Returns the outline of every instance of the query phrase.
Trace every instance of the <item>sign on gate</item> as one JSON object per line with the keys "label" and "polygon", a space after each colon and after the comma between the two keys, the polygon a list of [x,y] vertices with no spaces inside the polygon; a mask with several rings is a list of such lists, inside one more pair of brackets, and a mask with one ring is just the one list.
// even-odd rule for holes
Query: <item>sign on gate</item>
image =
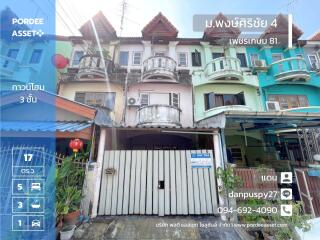
{"label": "sign on gate", "polygon": [[213,166],[212,159],[210,155],[210,153],[191,153],[191,167],[194,168],[211,168]]}

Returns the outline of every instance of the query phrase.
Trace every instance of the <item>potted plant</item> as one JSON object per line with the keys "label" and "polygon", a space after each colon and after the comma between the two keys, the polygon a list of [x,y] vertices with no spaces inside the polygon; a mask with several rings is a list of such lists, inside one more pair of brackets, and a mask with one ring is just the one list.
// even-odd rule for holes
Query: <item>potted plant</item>
{"label": "potted plant", "polygon": [[82,197],[81,194],[83,192],[76,187],[74,186],[69,186],[65,188],[65,203],[68,207],[67,215],[66,213],[64,216],[64,221],[68,223],[76,223],[76,222],[80,215],[80,205]]}
{"label": "potted plant", "polygon": [[[80,207],[82,196],[82,187],[84,179],[84,169],[78,168],[75,166],[73,157],[68,157],[63,160],[61,167],[57,169],[56,176],[56,209],[57,223],[61,222],[62,218],[65,223],[72,224],[76,224],[80,214]],[[77,158],[83,157],[79,154]]]}

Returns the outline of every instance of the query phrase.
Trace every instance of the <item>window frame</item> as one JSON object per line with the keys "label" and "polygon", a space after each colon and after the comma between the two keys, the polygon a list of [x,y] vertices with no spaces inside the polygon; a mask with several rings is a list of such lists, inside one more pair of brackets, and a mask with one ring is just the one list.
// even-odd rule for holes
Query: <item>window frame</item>
{"label": "window frame", "polygon": [[[188,67],[188,53],[186,52],[179,52],[177,53],[178,67]],[[185,65],[181,65],[180,56],[181,55],[185,55]]]}
{"label": "window frame", "polygon": [[[170,106],[171,106],[175,107],[180,108],[180,93],[172,92],[170,93],[169,94],[169,102]],[[177,106],[175,105],[173,99],[174,99],[174,95],[176,95],[177,99]]]}
{"label": "window frame", "polygon": [[[231,106],[237,105],[246,106],[245,96],[243,91],[235,94],[233,93],[216,93],[214,92],[204,93],[204,107],[205,111],[210,111],[210,110],[218,107]],[[243,104],[240,104],[239,102],[236,104],[225,104],[226,100],[225,97],[228,96],[232,96],[234,101],[234,98],[237,98],[238,94],[239,96],[241,94],[243,98]],[[213,94],[213,107],[210,108],[208,98],[207,100],[206,96],[211,96],[209,95]],[[223,105],[221,105],[217,106],[217,97],[222,97],[222,99]]]}
{"label": "window frame", "polygon": [[[16,59],[19,53],[20,49],[18,48],[11,48],[9,49],[8,50],[6,56],[6,57],[14,59]],[[9,53],[13,53],[11,52],[16,52],[16,56],[14,58],[10,56],[9,57]]]}
{"label": "window frame", "polygon": [[[225,57],[225,53],[223,52],[211,52],[212,61],[213,60],[214,60],[221,57]],[[213,55],[216,54],[220,54],[221,56],[214,58]]]}
{"label": "window frame", "polygon": [[[143,52],[141,51],[136,51],[132,52],[132,65],[135,66],[141,66],[142,62]],[[135,54],[140,54],[139,64],[135,63]]]}
{"label": "window frame", "polygon": [[[237,51],[236,56],[238,60],[239,58],[240,62],[240,67],[243,68],[248,68],[248,64],[247,55],[248,54],[240,52],[239,54]],[[242,66],[242,63],[240,58],[237,56],[242,55],[244,56],[245,66]]]}
{"label": "window frame", "polygon": [[308,54],[308,58],[310,65],[310,66],[313,70],[314,68],[312,64],[311,59],[310,57],[314,57],[316,62],[315,61],[316,67],[316,69],[319,69],[320,68],[319,64],[320,66],[319,61],[319,59],[318,59],[316,54]]}
{"label": "window frame", "polygon": [[255,59],[255,61],[258,60],[256,61],[260,60],[260,57],[258,53],[251,53],[250,56],[250,62],[251,66],[254,66],[254,61],[253,63],[254,58],[251,57],[254,55],[258,56],[257,57],[257,59]]}
{"label": "window frame", "polygon": [[[150,104],[150,96],[148,92],[142,92],[140,93],[139,94],[139,102],[141,107],[145,106],[149,106]],[[149,103],[145,104],[142,104],[142,97],[143,95],[147,96],[147,102]]]}
{"label": "window frame", "polygon": [[[29,64],[39,64],[41,61],[43,50],[44,49],[33,49],[33,50],[30,57],[29,62]],[[36,52],[40,52],[40,54],[38,56],[37,61],[34,61],[33,59],[35,51]]]}
{"label": "window frame", "polygon": [[[119,65],[122,67],[127,67],[129,64],[129,54],[130,56],[129,51],[120,51],[119,54]],[[121,54],[123,53],[127,53],[126,65],[122,64],[121,63]]]}
{"label": "window frame", "polygon": [[[74,100],[81,103],[91,106],[103,107],[110,110],[110,111],[114,111],[115,107],[116,99],[116,92],[96,92],[86,91],[88,92],[82,91],[76,91],[74,96]],[[103,105],[91,104],[87,103],[87,94],[103,94],[105,95],[104,99],[104,103]],[[105,105],[108,95],[113,97],[112,109],[107,106],[106,107],[106,103]],[[83,97],[83,102],[79,101],[77,101],[77,94],[84,94]]]}
{"label": "window frame", "polygon": [[166,55],[165,56],[165,51],[155,51],[153,55],[155,56],[153,57],[165,57]]}
{"label": "window frame", "polygon": [[[191,59],[192,67],[202,67],[201,52],[196,50],[193,52],[191,52]],[[198,66],[196,63],[196,55],[199,55],[199,59],[200,61]],[[193,59],[193,54],[194,56],[194,62]]]}
{"label": "window frame", "polygon": [[[74,67],[78,67],[80,65],[80,60],[85,54],[85,52],[83,50],[75,49],[73,52],[71,66]],[[79,61],[79,63],[78,64],[74,64],[75,58],[77,52],[82,52],[82,56],[80,57],[78,61]]]}
{"label": "window frame", "polygon": [[[290,100],[290,97],[295,97],[298,103],[298,107],[293,107],[296,108],[306,107],[310,106],[308,97],[307,96],[307,95],[300,94],[294,95],[296,94],[269,94],[267,98],[269,102],[270,101],[274,101],[278,102],[281,110],[290,109],[294,108],[290,106],[292,106],[292,102],[288,101]],[[299,97],[304,97],[306,101],[307,105],[305,106],[301,106],[300,100]],[[281,101],[280,100],[281,97],[286,99],[286,103],[288,106],[288,108],[284,108],[282,107],[283,105]],[[272,96],[274,99],[275,100],[270,99]]]}

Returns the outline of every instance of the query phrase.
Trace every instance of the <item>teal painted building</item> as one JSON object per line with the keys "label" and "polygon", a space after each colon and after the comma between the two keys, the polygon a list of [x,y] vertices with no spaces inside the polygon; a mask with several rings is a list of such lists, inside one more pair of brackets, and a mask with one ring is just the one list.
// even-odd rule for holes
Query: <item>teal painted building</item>
{"label": "teal painted building", "polygon": [[[250,60],[250,64],[253,71],[258,76],[261,95],[261,102],[266,103],[262,106],[265,111],[276,110],[290,111],[309,112],[319,112],[320,100],[320,77],[315,72],[311,71],[310,64],[306,58],[303,47],[298,46],[292,49],[274,48],[270,48],[266,47],[262,48],[252,47],[247,48],[247,53]],[[269,102],[277,102],[275,108],[273,109]]]}

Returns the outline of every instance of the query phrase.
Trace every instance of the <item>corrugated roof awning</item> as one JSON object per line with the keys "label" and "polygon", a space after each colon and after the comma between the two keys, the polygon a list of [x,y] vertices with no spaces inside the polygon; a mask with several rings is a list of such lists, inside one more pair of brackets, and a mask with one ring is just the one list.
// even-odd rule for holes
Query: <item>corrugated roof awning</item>
{"label": "corrugated roof awning", "polygon": [[5,131],[26,132],[79,132],[91,126],[93,124],[89,122],[82,122],[64,121],[50,122],[52,121],[45,122],[23,121],[2,121],[0,127],[1,131]]}

